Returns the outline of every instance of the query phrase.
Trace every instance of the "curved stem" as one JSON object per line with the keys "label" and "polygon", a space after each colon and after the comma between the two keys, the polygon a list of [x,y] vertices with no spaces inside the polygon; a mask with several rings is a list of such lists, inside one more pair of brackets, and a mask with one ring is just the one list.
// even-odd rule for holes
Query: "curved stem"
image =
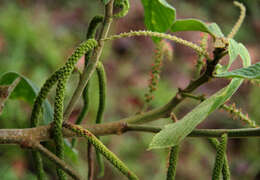
{"label": "curved stem", "polygon": [[80,97],[86,85],[93,74],[94,70],[95,72],[96,67],[101,55],[103,49],[104,43],[104,41],[99,40],[105,38],[106,38],[112,22],[113,12],[113,4],[114,0],[110,0],[110,2],[106,5],[105,10],[105,16],[100,34],[98,38],[98,45],[94,50],[93,54],[92,59],[93,60],[89,61],[87,66],[84,70],[78,85],[64,113],[64,121],[66,121],[68,120],[70,115],[73,110],[76,103]]}

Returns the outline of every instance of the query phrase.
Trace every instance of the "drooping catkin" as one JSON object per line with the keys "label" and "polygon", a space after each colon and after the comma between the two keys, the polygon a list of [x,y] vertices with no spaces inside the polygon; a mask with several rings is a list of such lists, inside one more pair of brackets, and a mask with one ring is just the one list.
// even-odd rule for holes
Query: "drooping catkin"
{"label": "drooping catkin", "polygon": [[[76,124],[81,124],[81,123],[87,114],[89,107],[89,94],[90,80],[85,87],[82,94],[83,106],[81,111],[75,123]],[[90,23],[89,22],[88,30],[86,35],[86,39],[95,38],[96,32],[99,24],[103,22],[103,16],[96,15],[98,16],[93,17]],[[89,61],[91,57],[92,53],[92,51],[88,51],[85,55],[84,61],[85,65],[85,69],[86,68]],[[76,139],[74,138],[73,137],[71,144],[72,149],[74,146],[75,148],[76,143]]]}
{"label": "drooping catkin", "polygon": [[[100,124],[102,121],[104,114],[105,107],[106,103],[106,89],[107,85],[106,74],[103,64],[100,62],[98,62],[98,64],[96,68],[97,76],[98,76],[99,92],[99,102],[97,115],[96,120],[96,124]],[[104,163],[100,153],[96,149],[96,156],[97,162],[99,166],[99,172],[98,176],[101,177],[104,175]]]}
{"label": "drooping catkin", "polygon": [[219,180],[221,171],[222,171],[223,166],[226,152],[227,142],[227,138],[228,140],[227,134],[223,134],[221,137],[221,139],[219,145],[218,144],[216,155],[214,167],[212,176],[212,180]]}
{"label": "drooping catkin", "polygon": [[[228,161],[226,153],[224,157],[224,162],[222,170],[222,174],[223,180],[230,180],[230,171]],[[214,149],[217,149],[220,143],[219,142],[216,138],[208,138],[209,143],[213,146]]]}
{"label": "drooping catkin", "polygon": [[[62,79],[60,80],[59,80],[57,85],[56,92],[54,107],[54,119],[53,123],[52,132],[53,139],[55,143],[56,149],[56,156],[63,160],[64,158],[64,144],[62,132],[63,111],[63,106],[65,91],[66,83],[67,79]],[[66,179],[66,175],[64,171],[60,168],[58,167],[56,168],[57,174],[60,180],[64,180]]]}
{"label": "drooping catkin", "polygon": [[77,125],[74,125],[70,123],[64,122],[63,125],[63,127],[68,129],[83,137],[85,137],[99,152],[100,153],[114,166],[123,174],[130,180],[138,180],[138,178],[119,158],[112,152],[96,137],[89,131]]}
{"label": "drooping catkin", "polygon": [[170,180],[175,180],[176,172],[178,158],[179,150],[179,145],[175,146],[170,148],[169,156],[168,167],[167,174],[167,178],[165,179]]}
{"label": "drooping catkin", "polygon": [[[88,41],[84,42],[77,48],[75,52],[62,67],[55,72],[52,76],[48,78],[40,90],[40,91],[34,102],[34,103],[31,116],[31,127],[35,127],[39,124],[39,120],[40,114],[42,110],[42,105],[48,94],[55,83],[60,79],[62,79],[69,76],[73,70],[75,64],[79,58],[80,57],[88,51],[92,49],[96,46],[97,46],[97,42],[95,40],[91,39]],[[41,156],[38,152],[34,151],[33,154],[33,158],[36,164],[37,170],[37,175],[39,179],[44,176],[43,174],[44,172],[42,163]],[[55,113],[54,115],[54,120],[55,118]]]}
{"label": "drooping catkin", "polygon": [[157,90],[160,77],[161,70],[163,62],[164,57],[165,57],[169,60],[172,60],[173,55],[173,51],[171,45],[167,42],[163,40],[156,44],[155,54],[154,57],[154,63],[152,64],[152,68],[150,74],[148,88],[148,92],[145,93],[145,107],[154,97],[154,92]]}

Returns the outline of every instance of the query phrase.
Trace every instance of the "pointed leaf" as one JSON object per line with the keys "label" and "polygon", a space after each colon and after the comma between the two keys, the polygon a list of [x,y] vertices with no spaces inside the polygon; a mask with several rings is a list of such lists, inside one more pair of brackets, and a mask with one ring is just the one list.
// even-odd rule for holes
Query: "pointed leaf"
{"label": "pointed leaf", "polygon": [[212,24],[208,25],[208,28],[212,34],[213,34],[217,37],[224,37],[224,35],[221,30],[219,26],[215,23],[210,23]]}
{"label": "pointed leaf", "polygon": [[[164,148],[174,146],[179,144],[187,135],[191,133],[194,128],[204,120],[207,116],[218,108],[228,100],[236,91],[242,83],[244,79],[234,78],[228,86],[222,89],[204,101],[196,107],[179,121],[176,123],[168,125],[161,131],[154,136],[149,146],[149,149]],[[239,54],[242,58],[244,67],[248,67],[251,63],[250,57],[246,48],[241,44],[239,44],[240,48]]]}
{"label": "pointed leaf", "polygon": [[197,19],[179,19],[181,20],[176,20],[172,26],[171,25],[171,30],[172,32],[185,31],[199,31],[208,33],[212,35],[213,35],[209,28],[208,27],[205,23]]}
{"label": "pointed leaf", "polygon": [[220,77],[231,78],[237,77],[247,79],[260,79],[260,62],[259,62],[255,64],[246,68],[241,68],[230,72],[226,72],[221,74],[216,75],[216,77]]}
{"label": "pointed leaf", "polygon": [[[149,30],[159,32],[165,32],[170,29],[175,20],[175,8],[174,8],[164,0],[143,0],[140,2],[142,2],[144,10],[145,22],[146,28]],[[157,42],[159,41],[159,38],[153,38],[154,41]]]}
{"label": "pointed leaf", "polygon": [[[10,96],[11,99],[20,99],[25,101],[31,105],[33,105],[34,101],[35,98],[39,91],[39,87],[38,89],[30,80],[23,76],[15,72],[10,72],[3,74],[0,78],[0,85],[9,85],[13,83],[19,76],[21,79],[19,83],[12,92]],[[46,124],[50,123],[53,119],[53,111],[49,102],[46,100],[43,105],[43,111],[44,115],[43,120],[44,118],[44,124]]]}

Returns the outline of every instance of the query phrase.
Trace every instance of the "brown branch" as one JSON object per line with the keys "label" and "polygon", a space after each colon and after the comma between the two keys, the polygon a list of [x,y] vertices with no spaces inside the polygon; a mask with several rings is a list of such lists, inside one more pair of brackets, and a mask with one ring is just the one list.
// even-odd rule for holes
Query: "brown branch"
{"label": "brown branch", "polygon": [[32,149],[33,147],[36,151],[37,150],[47,157],[58,166],[62,169],[74,179],[77,180],[82,180],[82,179],[79,174],[72,169],[67,163],[59,158],[54,154],[46,148],[39,143],[32,143]]}
{"label": "brown branch", "polygon": [[[19,129],[0,129],[0,144],[19,144],[26,141],[34,141],[39,142],[52,140],[51,135],[51,128],[50,124],[45,126],[41,126],[33,128]],[[107,123],[92,125],[88,125],[82,126],[87,129],[95,135],[97,136],[110,135],[115,134],[119,135],[130,131],[141,132],[158,133],[162,128],[147,126],[139,125],[135,125],[119,122],[114,122],[112,123]],[[222,133],[227,133],[229,138],[239,138],[256,137],[260,137],[260,128],[244,128],[240,129],[196,129],[190,133],[188,137],[220,137]],[[80,137],[76,135],[76,134],[65,128],[63,128],[63,135],[65,138]]]}

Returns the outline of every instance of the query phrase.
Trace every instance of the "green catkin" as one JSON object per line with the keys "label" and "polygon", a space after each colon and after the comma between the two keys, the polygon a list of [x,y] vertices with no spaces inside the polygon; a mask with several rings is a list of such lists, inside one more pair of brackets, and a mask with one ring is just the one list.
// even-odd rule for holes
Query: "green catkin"
{"label": "green catkin", "polygon": [[98,64],[96,68],[97,73],[98,77],[99,89],[99,105],[96,119],[96,123],[99,124],[102,122],[104,112],[106,103],[106,89],[107,83],[105,70],[103,64],[100,62],[98,62]]}
{"label": "green catkin", "polygon": [[[222,167],[222,172],[223,180],[230,180],[230,171],[227,157],[225,154],[223,168]],[[220,143],[219,142],[216,138],[208,138],[209,142],[213,147],[214,149],[218,149],[216,148],[218,147]]]}
{"label": "green catkin", "polygon": [[[66,83],[73,70],[76,63],[86,52],[94,48],[97,44],[97,42],[93,39],[91,39],[83,43],[79,46],[68,60],[66,64],[61,69],[62,74],[58,81],[58,85],[57,85],[55,101],[54,111],[53,132],[53,136],[56,147],[56,154],[60,159],[64,159],[64,143],[62,133],[63,110],[64,103],[64,99]],[[66,179],[66,175],[64,171],[61,168],[57,167],[57,174],[60,180],[62,180]]]}
{"label": "green catkin", "polygon": [[[53,137],[56,147],[56,156],[63,160],[64,160],[64,144],[62,132],[63,111],[63,106],[65,91],[66,84],[67,78],[66,79],[62,78],[62,79],[58,81],[56,92],[54,107],[54,119],[53,123],[52,132]],[[66,179],[66,175],[64,171],[59,167],[57,167],[56,170],[57,170],[57,174],[60,180],[64,180]]]}
{"label": "green catkin", "polygon": [[239,18],[236,23],[233,27],[231,31],[228,35],[227,38],[233,38],[238,31],[242,24],[245,18],[246,14],[246,10],[245,6],[241,3],[236,1],[234,1],[234,5],[240,8],[240,14]]}
{"label": "green catkin", "polygon": [[[81,124],[84,118],[87,114],[89,107],[89,93],[90,81],[89,81],[83,91],[82,95],[83,103],[83,107],[75,123],[76,124]],[[94,38],[97,30],[98,25],[102,22],[103,22],[103,16],[96,15],[91,21],[89,25],[88,30],[86,37],[87,39]],[[88,51],[85,55],[85,67],[86,67],[91,57],[92,53],[92,51]],[[77,139],[73,138],[71,144],[71,146],[73,149],[76,145],[76,140]]]}
{"label": "green catkin", "polygon": [[245,123],[249,125],[251,127],[257,128],[258,126],[255,121],[249,118],[248,114],[244,114],[241,109],[236,108],[235,104],[233,104],[230,106],[224,104],[224,105],[221,106],[221,108],[225,110],[231,114],[232,116],[233,114],[233,119],[237,118],[241,120]]}
{"label": "green catkin", "polygon": [[127,32],[121,33],[117,35],[112,35],[106,38],[102,39],[104,41],[114,40],[122,38],[132,37],[137,36],[143,36],[156,37],[161,38],[168,39],[175,42],[191,48],[195,50],[198,54],[200,54],[204,55],[206,59],[210,59],[208,52],[204,50],[204,49],[197,45],[191,42],[175,36],[173,35],[168,34],[164,33],[155,32],[149,31],[129,31],[131,32]]}
{"label": "green catkin", "polygon": [[[100,15],[96,16],[91,20],[91,21],[89,25],[88,30],[86,37],[86,39],[94,38],[92,39],[96,38],[95,37],[98,25],[103,22],[103,18],[104,20],[103,16],[98,16]],[[86,53],[85,56],[85,67],[86,67],[92,54],[91,55],[92,51],[90,51]]]}
{"label": "green catkin", "polygon": [[154,97],[153,93],[157,90],[158,83],[160,78],[160,75],[162,64],[163,59],[164,55],[162,43],[160,43],[162,42],[158,43],[156,47],[155,54],[154,63],[152,65],[152,69],[150,73],[150,76],[148,88],[148,92],[146,93],[145,94],[145,98],[146,106]]}
{"label": "green catkin", "polygon": [[[104,113],[106,102],[106,89],[107,85],[106,74],[103,64],[100,62],[98,62],[98,64],[96,68],[97,73],[98,77],[99,91],[99,103],[97,115],[96,120],[96,124],[100,124],[102,121]],[[104,173],[104,163],[100,153],[96,149],[96,157],[99,168],[99,173],[98,175],[99,177],[103,177]]]}
{"label": "green catkin", "polygon": [[114,6],[121,9],[120,12],[119,12],[115,14],[114,15],[115,18],[120,18],[125,16],[128,12],[130,7],[129,0],[115,0],[114,2]]}
{"label": "green catkin", "polygon": [[179,145],[175,146],[170,148],[169,156],[168,167],[167,174],[167,178],[165,179],[169,180],[173,180],[175,179],[176,171],[177,164],[179,151]]}
{"label": "green catkin", "polygon": [[131,171],[128,168],[116,155],[112,152],[96,137],[90,132],[87,130],[77,125],[69,124],[71,123],[65,123],[64,121],[63,126],[63,127],[68,129],[72,131],[81,136],[85,137],[99,152],[100,153],[114,166],[123,174],[130,180],[138,180],[138,177]]}
{"label": "green catkin", "polygon": [[[74,54],[70,57],[65,65],[58,70],[49,78],[46,81],[40,90],[40,91],[34,102],[34,103],[31,116],[31,127],[35,127],[39,124],[39,120],[40,114],[42,110],[42,105],[48,94],[53,86],[58,80],[58,79],[62,79],[65,76],[69,76],[73,69],[75,64],[77,61],[83,54],[97,46],[97,42],[95,40],[91,39],[90,40],[82,43],[76,50]],[[33,152],[33,158],[36,164],[37,170],[37,176],[39,180],[43,179],[44,173],[41,157],[39,153],[34,151]]]}
{"label": "green catkin", "polygon": [[67,73],[67,75],[71,73],[73,69],[76,62],[77,62],[78,58],[84,55],[84,54],[92,49],[97,46],[97,44],[96,40],[92,39],[89,40],[84,42],[80,44],[80,45],[76,50],[74,54],[69,58],[65,65],[58,70],[49,78],[46,81],[40,90],[40,91],[34,102],[34,103],[31,116],[31,127],[34,127],[38,125],[39,123],[39,119],[42,106],[43,102],[46,98],[51,89],[56,82],[61,78]]}
{"label": "green catkin", "polygon": [[227,134],[223,134],[221,137],[220,143],[217,148],[216,156],[213,172],[212,176],[212,180],[219,180],[220,176],[220,174],[222,170],[224,163],[225,156],[226,152],[227,141],[228,137],[227,139]]}
{"label": "green catkin", "polygon": [[[205,57],[203,55],[199,55],[198,58],[196,66],[196,72],[195,76],[198,78],[200,75],[202,69],[205,64],[203,60]],[[202,33],[202,37],[201,40],[200,45],[206,52],[207,48],[208,42],[208,37],[209,37],[207,33]]]}

